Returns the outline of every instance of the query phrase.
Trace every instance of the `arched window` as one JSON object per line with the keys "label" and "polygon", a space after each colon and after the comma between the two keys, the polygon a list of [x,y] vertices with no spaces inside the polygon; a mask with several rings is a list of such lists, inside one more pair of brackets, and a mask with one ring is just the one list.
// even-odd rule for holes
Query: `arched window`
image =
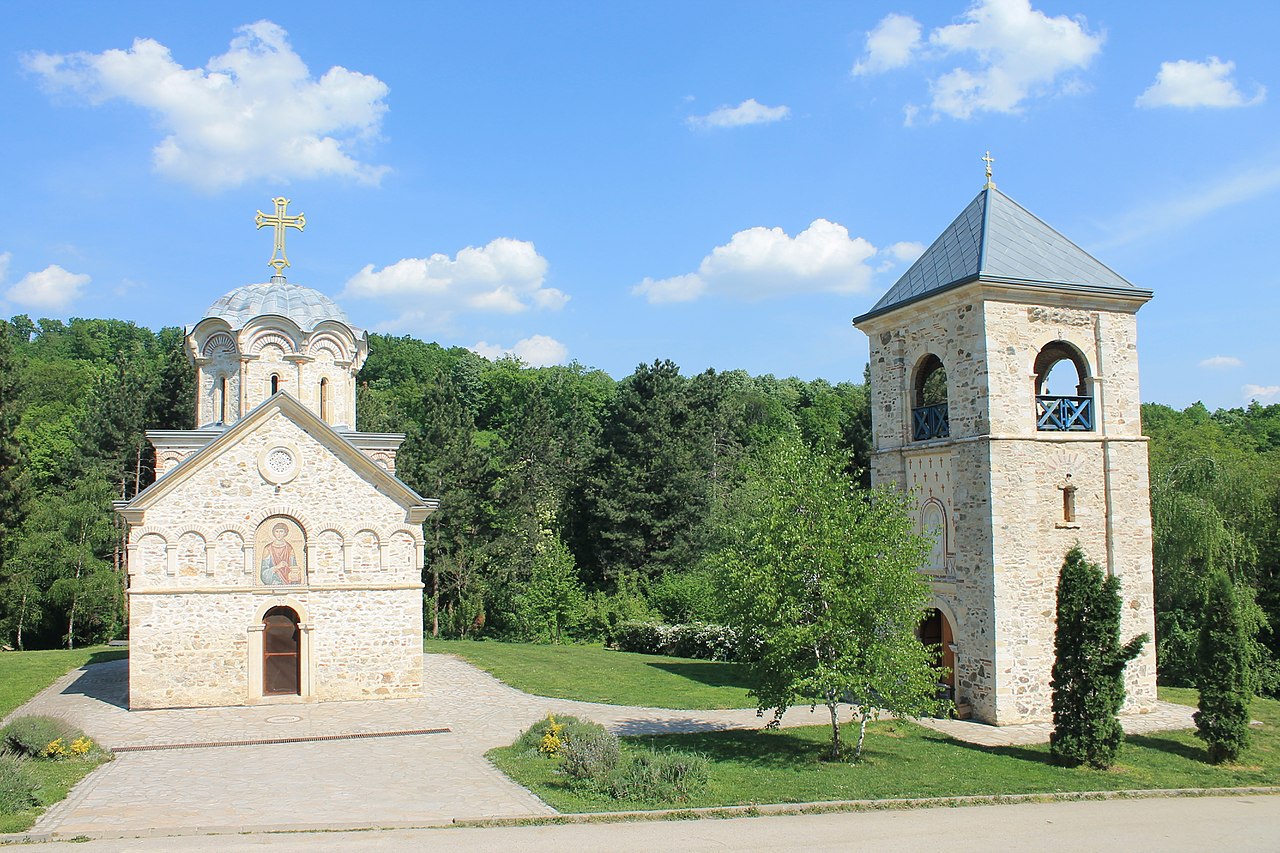
{"label": "arched window", "polygon": [[948,384],[946,369],[941,360],[934,354],[927,354],[917,367],[913,383],[912,438],[917,441],[949,437]]}
{"label": "arched window", "polygon": [[1078,349],[1065,341],[1052,341],[1040,350],[1034,362],[1037,431],[1089,431],[1094,429],[1094,415],[1088,362]]}
{"label": "arched window", "polygon": [[217,402],[218,410],[218,416],[217,423],[221,425],[226,423],[227,419],[227,389],[228,383],[226,375],[219,378],[218,389],[218,398]]}
{"label": "arched window", "polygon": [[301,691],[301,650],[299,622],[296,612],[287,607],[280,606],[269,609],[263,618],[263,695],[298,695]]}
{"label": "arched window", "polygon": [[327,378],[321,378],[319,385],[319,413],[322,420],[329,421],[328,383]]}
{"label": "arched window", "polygon": [[270,394],[273,395],[279,391],[279,375],[274,373],[270,377]]}

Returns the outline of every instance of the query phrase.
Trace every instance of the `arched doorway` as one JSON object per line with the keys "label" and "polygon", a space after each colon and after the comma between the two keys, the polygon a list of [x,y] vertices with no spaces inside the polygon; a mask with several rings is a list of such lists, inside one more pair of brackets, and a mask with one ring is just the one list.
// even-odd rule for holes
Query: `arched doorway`
{"label": "arched doorway", "polygon": [[265,615],[263,621],[263,695],[301,695],[301,647],[298,615],[289,607],[272,607]]}
{"label": "arched doorway", "polygon": [[941,650],[937,664],[940,668],[945,668],[945,674],[940,672],[938,682],[941,689],[945,690],[945,698],[955,701],[955,655],[953,649],[954,641],[952,628],[945,616],[937,609],[932,608],[926,611],[926,616],[919,626],[918,633],[921,642],[926,645],[939,645]]}

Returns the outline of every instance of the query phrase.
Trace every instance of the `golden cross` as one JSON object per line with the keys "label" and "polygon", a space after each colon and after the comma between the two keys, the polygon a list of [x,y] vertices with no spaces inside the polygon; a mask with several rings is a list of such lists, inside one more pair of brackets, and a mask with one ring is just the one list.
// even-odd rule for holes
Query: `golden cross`
{"label": "golden cross", "polygon": [[986,182],[983,189],[997,188],[992,179],[992,167],[991,165],[994,161],[988,149],[983,158],[980,158],[986,163],[986,169],[985,173],[986,177]]}
{"label": "golden cross", "polygon": [[283,275],[283,268],[291,266],[285,253],[285,229],[289,227],[302,231],[306,225],[305,215],[287,216],[286,210],[289,199],[278,197],[273,199],[275,206],[275,215],[267,215],[258,209],[255,221],[258,229],[268,225],[273,226],[275,234],[273,255],[268,265],[275,269],[277,275]]}

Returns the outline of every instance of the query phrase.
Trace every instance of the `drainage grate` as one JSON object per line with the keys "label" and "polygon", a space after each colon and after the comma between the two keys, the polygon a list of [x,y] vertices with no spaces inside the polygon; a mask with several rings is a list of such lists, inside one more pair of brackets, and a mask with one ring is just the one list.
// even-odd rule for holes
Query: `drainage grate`
{"label": "drainage grate", "polygon": [[121,746],[110,749],[114,753],[137,752],[182,749],[194,749],[258,745],[269,745],[394,737],[448,733],[452,730],[445,727],[441,728],[389,731],[385,732],[358,733],[245,740],[152,745]]}

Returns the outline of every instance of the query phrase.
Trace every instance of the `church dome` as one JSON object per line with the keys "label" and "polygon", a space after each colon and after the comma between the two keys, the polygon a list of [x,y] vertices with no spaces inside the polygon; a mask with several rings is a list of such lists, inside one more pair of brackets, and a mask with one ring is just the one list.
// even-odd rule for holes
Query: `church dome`
{"label": "church dome", "polygon": [[350,327],[350,321],[341,307],[329,297],[317,290],[286,282],[272,282],[246,285],[229,292],[216,301],[205,313],[204,319],[219,318],[227,322],[233,330],[241,328],[251,319],[265,315],[277,315],[291,319],[302,331],[310,331],[323,322],[329,320],[340,322]]}

